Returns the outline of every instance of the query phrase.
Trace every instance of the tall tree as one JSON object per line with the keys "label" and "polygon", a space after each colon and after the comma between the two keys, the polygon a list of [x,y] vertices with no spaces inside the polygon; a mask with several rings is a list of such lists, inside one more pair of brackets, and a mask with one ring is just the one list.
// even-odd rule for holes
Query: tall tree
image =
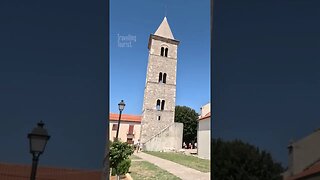
{"label": "tall tree", "polygon": [[175,109],[175,122],[178,122],[183,123],[183,142],[189,143],[195,141],[196,141],[197,135],[197,123],[198,115],[195,110],[189,107],[185,106],[176,106]]}
{"label": "tall tree", "polygon": [[229,141],[224,141],[220,139],[212,139],[212,148],[211,152],[212,156],[211,160],[212,166],[213,176],[217,180],[282,180],[281,174],[284,170],[281,164],[274,161],[269,153],[263,150],[259,150],[259,148],[239,140]]}

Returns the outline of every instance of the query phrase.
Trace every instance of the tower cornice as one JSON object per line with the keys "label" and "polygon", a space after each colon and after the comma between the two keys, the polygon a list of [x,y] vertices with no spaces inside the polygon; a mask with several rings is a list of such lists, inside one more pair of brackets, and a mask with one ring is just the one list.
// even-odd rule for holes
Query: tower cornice
{"label": "tower cornice", "polygon": [[152,34],[150,34],[149,39],[148,45],[148,49],[150,49],[151,44],[151,40],[153,39],[162,41],[168,43],[172,44],[179,45],[180,41],[178,40],[167,38],[160,36]]}

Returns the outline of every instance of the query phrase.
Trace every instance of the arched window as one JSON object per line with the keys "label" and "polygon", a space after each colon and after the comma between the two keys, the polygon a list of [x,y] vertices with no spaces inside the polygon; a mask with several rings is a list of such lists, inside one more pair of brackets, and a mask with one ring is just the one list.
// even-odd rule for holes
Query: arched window
{"label": "arched window", "polygon": [[162,77],[162,72],[160,72],[159,75],[159,81],[157,82],[163,82]]}
{"label": "arched window", "polygon": [[161,56],[164,56],[164,47],[161,47]]}
{"label": "arched window", "polygon": [[156,109],[159,110],[160,110],[160,100],[159,99],[157,100]]}
{"label": "arched window", "polygon": [[165,48],[165,57],[167,57],[168,53],[168,48]]}
{"label": "arched window", "polygon": [[161,110],[164,110],[165,102],[165,100],[162,100],[161,106]]}
{"label": "arched window", "polygon": [[163,78],[162,82],[165,83],[166,83],[166,79],[167,75],[166,73],[163,74]]}

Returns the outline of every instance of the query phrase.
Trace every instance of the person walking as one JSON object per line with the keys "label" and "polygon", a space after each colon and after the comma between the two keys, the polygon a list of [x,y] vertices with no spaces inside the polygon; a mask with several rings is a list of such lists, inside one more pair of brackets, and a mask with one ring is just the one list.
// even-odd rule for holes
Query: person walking
{"label": "person walking", "polygon": [[137,153],[139,152],[140,144],[140,140],[139,138],[136,145],[136,149]]}
{"label": "person walking", "polygon": [[141,145],[140,140],[139,138],[136,146],[137,152],[138,153],[141,149]]}
{"label": "person walking", "polygon": [[139,151],[142,151],[142,145],[143,145],[140,141],[139,146]]}

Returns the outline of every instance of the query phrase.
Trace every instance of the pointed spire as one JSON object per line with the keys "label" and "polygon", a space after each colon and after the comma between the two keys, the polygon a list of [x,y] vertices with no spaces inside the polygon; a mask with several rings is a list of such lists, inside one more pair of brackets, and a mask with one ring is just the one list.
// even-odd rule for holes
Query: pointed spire
{"label": "pointed spire", "polygon": [[166,17],[165,16],[162,22],[156,31],[155,34],[156,35],[167,38],[171,39],[175,39],[174,38],[169,25]]}

